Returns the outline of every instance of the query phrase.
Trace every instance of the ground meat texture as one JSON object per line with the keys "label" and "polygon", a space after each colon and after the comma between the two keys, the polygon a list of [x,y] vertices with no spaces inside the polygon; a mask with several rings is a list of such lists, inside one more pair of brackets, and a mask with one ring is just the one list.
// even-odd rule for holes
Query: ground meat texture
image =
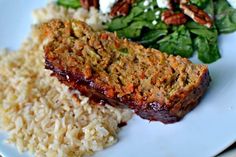
{"label": "ground meat texture", "polygon": [[53,76],[57,77],[61,82],[73,89],[77,89],[84,95],[90,97],[91,102],[107,103],[119,107],[128,107],[134,110],[140,117],[153,121],[160,121],[164,123],[172,123],[179,120],[196,106],[209,85],[210,79],[208,69],[206,65],[199,65],[191,63],[188,59],[177,56],[168,55],[157,50],[149,48],[145,48],[139,44],[123,39],[118,38],[115,33],[103,32],[95,32],[85,23],[79,21],[69,20],[67,21],[53,20],[40,26],[42,34],[41,38],[47,38],[49,41],[44,45],[45,57],[45,67],[53,72]]}

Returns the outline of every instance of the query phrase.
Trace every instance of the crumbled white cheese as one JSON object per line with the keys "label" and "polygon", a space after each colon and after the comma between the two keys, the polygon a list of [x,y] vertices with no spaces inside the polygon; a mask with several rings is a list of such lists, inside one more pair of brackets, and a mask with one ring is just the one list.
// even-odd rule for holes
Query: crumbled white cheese
{"label": "crumbled white cheese", "polygon": [[169,0],[157,0],[157,4],[159,8],[168,8],[168,6]]}
{"label": "crumbled white cheese", "polygon": [[156,25],[157,23],[156,19],[155,21],[154,19],[152,22],[153,25]]}
{"label": "crumbled white cheese", "polygon": [[158,16],[160,15],[160,10],[159,10],[155,12],[155,15]]}
{"label": "crumbled white cheese", "polygon": [[160,17],[160,11],[159,10],[155,12],[155,15],[157,19]]}
{"label": "crumbled white cheese", "polygon": [[105,13],[109,13],[111,10],[111,9],[113,6],[118,0],[99,0],[100,7],[100,11],[105,14]]}
{"label": "crumbled white cheese", "polygon": [[232,7],[236,9],[236,0],[227,0]]}
{"label": "crumbled white cheese", "polygon": [[150,1],[149,0],[145,0],[143,4],[144,6],[148,6],[150,3]]}
{"label": "crumbled white cheese", "polygon": [[151,10],[154,10],[154,6],[152,4],[150,7]]}
{"label": "crumbled white cheese", "polygon": [[145,9],[144,11],[145,13],[148,12],[148,9]]}

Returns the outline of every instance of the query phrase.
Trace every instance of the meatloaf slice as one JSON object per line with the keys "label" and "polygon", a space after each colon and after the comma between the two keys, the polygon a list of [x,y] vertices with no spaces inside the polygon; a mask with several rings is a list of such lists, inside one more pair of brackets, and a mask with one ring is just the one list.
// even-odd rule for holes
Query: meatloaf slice
{"label": "meatloaf slice", "polygon": [[140,117],[153,121],[160,121],[164,123],[170,123],[178,121],[186,114],[196,106],[209,85],[210,78],[207,65],[199,65],[191,63],[188,59],[177,56],[168,55],[157,50],[149,48],[145,48],[139,44],[123,39],[118,38],[115,33],[103,32],[95,32],[85,23],[79,21],[69,20],[67,21],[53,20],[41,26],[42,37],[50,40],[44,47],[45,55],[45,65],[46,69],[50,69],[59,80],[71,88],[79,90],[84,95],[90,97],[90,101],[107,103],[119,107],[128,107],[134,110]]}

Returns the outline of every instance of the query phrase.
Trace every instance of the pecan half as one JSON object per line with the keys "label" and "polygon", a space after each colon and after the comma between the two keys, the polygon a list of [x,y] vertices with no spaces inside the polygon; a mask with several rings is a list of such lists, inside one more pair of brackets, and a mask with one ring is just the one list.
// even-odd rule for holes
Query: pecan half
{"label": "pecan half", "polygon": [[167,10],[163,12],[161,18],[161,20],[165,23],[169,25],[181,25],[186,23],[187,21],[187,17],[182,13],[174,13],[174,12],[170,10]]}
{"label": "pecan half", "polygon": [[112,8],[110,14],[112,17],[119,16],[121,15],[124,16],[128,15],[129,12],[133,2],[135,1],[131,0],[119,0]]}
{"label": "pecan half", "polygon": [[194,5],[180,4],[180,8],[183,10],[184,14],[188,15],[191,18],[196,22],[209,28],[211,28],[213,24],[212,20],[208,14],[204,11],[200,9]]}
{"label": "pecan half", "polygon": [[98,8],[99,6],[99,1],[97,0],[80,0],[80,2],[83,8],[88,9],[93,6],[93,7]]}

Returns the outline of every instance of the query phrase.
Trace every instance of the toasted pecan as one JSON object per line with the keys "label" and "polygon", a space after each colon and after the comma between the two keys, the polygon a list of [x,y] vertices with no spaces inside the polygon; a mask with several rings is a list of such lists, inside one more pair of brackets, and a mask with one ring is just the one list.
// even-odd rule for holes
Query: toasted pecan
{"label": "toasted pecan", "polygon": [[186,23],[187,21],[187,17],[182,13],[174,13],[174,12],[170,10],[167,10],[162,13],[162,17],[161,18],[163,22],[169,25],[181,25]]}
{"label": "toasted pecan", "polygon": [[128,15],[129,12],[133,2],[135,1],[131,0],[119,0],[112,8],[110,14],[112,17],[119,16],[121,15],[124,16]]}
{"label": "toasted pecan", "polygon": [[213,24],[213,22],[210,16],[204,11],[198,8],[197,6],[193,5],[184,4],[180,4],[180,8],[183,10],[184,14],[188,15],[191,18],[196,22],[209,28],[211,28]]}

